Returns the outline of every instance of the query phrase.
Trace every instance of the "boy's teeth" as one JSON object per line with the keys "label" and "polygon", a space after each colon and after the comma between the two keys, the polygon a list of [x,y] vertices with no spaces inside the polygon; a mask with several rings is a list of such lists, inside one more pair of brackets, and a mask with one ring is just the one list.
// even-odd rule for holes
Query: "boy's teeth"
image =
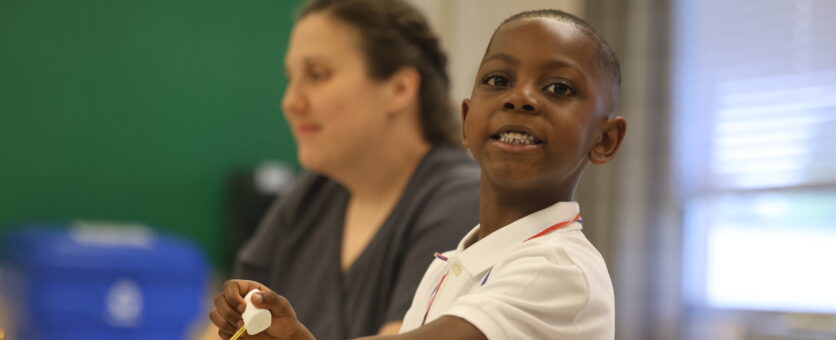
{"label": "boy's teeth", "polygon": [[522,144],[531,145],[535,144],[535,138],[530,135],[525,133],[509,132],[502,132],[499,137],[499,141],[502,142],[514,144]]}

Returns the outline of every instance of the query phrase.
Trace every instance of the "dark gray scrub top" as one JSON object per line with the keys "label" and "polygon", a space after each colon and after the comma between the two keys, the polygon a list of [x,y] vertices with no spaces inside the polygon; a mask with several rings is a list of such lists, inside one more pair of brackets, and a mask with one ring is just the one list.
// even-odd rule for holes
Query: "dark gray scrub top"
{"label": "dark gray scrub top", "polygon": [[461,238],[478,223],[479,168],[464,150],[436,146],[427,153],[417,167],[402,197],[369,244],[345,274],[341,269],[341,245],[345,211],[349,197],[347,190],[337,183],[321,175],[311,173],[304,176],[291,193],[271,207],[255,234],[238,254],[233,277],[261,282],[290,300],[299,318],[319,340],[339,340],[376,334],[384,323],[401,320],[409,307],[415,291],[435,252],[454,249]]}

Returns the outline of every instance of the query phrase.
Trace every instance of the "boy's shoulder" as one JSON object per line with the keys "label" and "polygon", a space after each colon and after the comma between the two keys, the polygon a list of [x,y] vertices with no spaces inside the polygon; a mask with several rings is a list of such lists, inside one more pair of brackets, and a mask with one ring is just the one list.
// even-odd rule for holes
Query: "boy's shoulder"
{"label": "boy's shoulder", "polygon": [[462,294],[450,304],[445,314],[463,318],[478,328],[490,338],[549,338],[556,336],[590,339],[612,339],[614,312],[614,297],[612,285],[605,263],[593,246],[588,243],[580,230],[565,230],[528,242],[505,253],[500,260],[485,273],[479,276],[473,289]]}
{"label": "boy's shoulder", "polygon": [[[539,211],[500,229],[478,242],[473,242],[478,232],[478,226],[470,231],[462,240],[456,249],[437,254],[427,271],[428,277],[438,277],[450,271],[462,271],[474,277],[483,277],[490,271],[494,277],[509,275],[532,277],[545,266],[568,268],[572,267],[582,275],[589,274],[593,276],[608,277],[607,268],[603,258],[594,246],[588,241],[583,232],[577,202],[562,202],[543,210]],[[527,270],[518,270],[522,267]]]}
{"label": "boy's shoulder", "polygon": [[[538,273],[547,272],[544,267],[556,267],[562,270],[577,271],[581,276],[609,277],[605,261],[599,252],[586,238],[579,226],[564,229],[549,234],[520,244],[506,252],[492,267],[492,271],[498,274],[529,276],[533,279]],[[551,280],[554,278],[537,278]]]}
{"label": "boy's shoulder", "polygon": [[[532,214],[520,223],[511,224],[472,244],[467,241],[479,231],[476,227],[464,238],[457,249],[437,254],[427,271],[415,295],[412,308],[405,318],[405,325],[416,326],[426,314],[431,319],[445,314],[464,318],[488,335],[498,338],[549,338],[544,334],[563,334],[574,336],[577,324],[587,324],[596,329],[611,329],[614,300],[612,286],[603,258],[582,233],[580,221],[573,219],[577,214],[577,204],[560,204],[546,210],[543,214]],[[555,221],[570,221],[566,225],[531,239]],[[549,326],[541,330],[522,320],[540,320]],[[431,311],[427,311],[427,302],[435,296]]]}
{"label": "boy's shoulder", "polygon": [[552,262],[568,262],[572,263],[582,261],[587,258],[594,258],[603,262],[603,258],[595,247],[586,237],[582,230],[580,223],[576,223],[560,230],[527,241],[510,250],[502,262],[512,261],[517,258],[538,257],[546,257],[550,258]]}

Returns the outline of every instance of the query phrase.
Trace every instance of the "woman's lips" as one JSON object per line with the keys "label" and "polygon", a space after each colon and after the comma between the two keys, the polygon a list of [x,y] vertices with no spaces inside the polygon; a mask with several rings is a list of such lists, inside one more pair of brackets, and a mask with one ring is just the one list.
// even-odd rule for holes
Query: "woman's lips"
{"label": "woman's lips", "polygon": [[317,124],[298,124],[300,125],[296,125],[294,129],[297,136],[302,137],[312,135],[321,130],[321,126]]}

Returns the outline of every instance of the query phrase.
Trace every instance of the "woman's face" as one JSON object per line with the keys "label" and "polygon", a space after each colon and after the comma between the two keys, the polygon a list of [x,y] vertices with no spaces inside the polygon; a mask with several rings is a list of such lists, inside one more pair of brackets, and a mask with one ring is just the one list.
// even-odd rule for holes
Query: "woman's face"
{"label": "woman's face", "polygon": [[299,162],[306,168],[326,174],[338,171],[351,162],[355,155],[384,141],[379,136],[383,134],[386,118],[385,106],[386,98],[385,83],[371,79],[368,75],[365,57],[362,51],[359,33],[355,28],[326,14],[312,13],[299,20],[294,26],[285,60],[285,65],[288,81],[282,104],[284,114],[289,123],[297,145]]}

